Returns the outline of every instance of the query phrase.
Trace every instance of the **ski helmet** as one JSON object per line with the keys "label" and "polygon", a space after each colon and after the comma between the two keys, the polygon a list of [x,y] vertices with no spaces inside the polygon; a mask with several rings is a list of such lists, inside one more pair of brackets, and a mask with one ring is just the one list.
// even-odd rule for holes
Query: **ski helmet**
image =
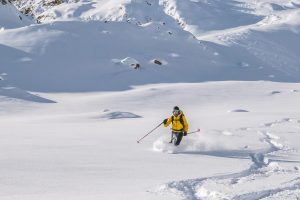
{"label": "ski helmet", "polygon": [[177,117],[180,113],[180,110],[178,106],[175,106],[173,109],[173,115]]}
{"label": "ski helmet", "polygon": [[173,111],[179,111],[180,110],[178,106],[174,106]]}

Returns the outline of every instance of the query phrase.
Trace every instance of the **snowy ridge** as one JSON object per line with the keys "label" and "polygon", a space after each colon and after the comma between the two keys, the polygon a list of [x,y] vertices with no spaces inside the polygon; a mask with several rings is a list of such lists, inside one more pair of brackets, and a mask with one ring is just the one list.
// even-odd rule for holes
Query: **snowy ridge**
{"label": "snowy ridge", "polygon": [[[58,92],[124,90],[129,88],[133,85],[139,85],[162,82],[189,82],[235,80],[268,80],[290,82],[298,82],[300,75],[299,57],[295,53],[298,48],[298,40],[290,40],[290,38],[297,38],[298,34],[287,32],[292,36],[288,38],[281,37],[282,32],[274,33],[257,33],[256,37],[252,37],[232,47],[227,47],[210,43],[197,41],[188,33],[174,26],[168,26],[161,23],[151,22],[139,26],[125,22],[109,22],[109,23],[94,21],[83,22],[79,21],[63,21],[50,24],[44,24],[15,29],[0,31],[0,49],[4,56],[1,61],[1,70],[9,74],[12,84],[20,88],[31,91],[52,92]],[[282,43],[278,43],[276,37],[284,38]],[[162,65],[156,64],[153,60],[158,60]],[[270,39],[264,39],[271,34]],[[130,64],[124,61],[128,58]],[[60,48],[63,43],[64,48]],[[139,67],[134,66],[139,63]],[[69,74],[66,78],[64,74]]]}
{"label": "snowy ridge", "polygon": [[160,3],[165,7],[165,12],[172,17],[181,25],[183,29],[191,33],[200,40],[204,40],[230,44],[234,41],[227,41],[229,38],[234,40],[234,36],[240,36],[250,31],[255,30],[263,31],[267,29],[273,29],[280,26],[299,25],[299,1],[279,1],[275,3],[269,1],[263,0],[256,1],[256,2],[244,0],[234,1],[221,1],[217,0],[211,1],[187,1],[165,0]]}
{"label": "snowy ridge", "polygon": [[[38,1],[30,2],[18,1],[20,8],[30,5],[37,15],[45,24],[32,26],[14,30],[0,31],[0,40],[6,59],[1,62],[1,69],[9,73],[14,85],[32,91],[76,91],[120,90],[130,88],[130,86],[161,82],[187,82],[237,80],[266,80],[290,82],[298,82],[300,75],[300,59],[296,52],[299,52],[299,10],[297,1],[289,2],[277,2],[282,9],[272,9],[270,1],[261,0],[256,4],[246,1],[177,1],[173,0],[163,1],[152,0],[146,1],[131,1],[119,0],[117,1],[68,1],[53,5],[48,2]],[[34,75],[41,73],[49,74],[46,78],[40,79]],[[13,51],[21,56],[9,60]],[[23,69],[28,68],[35,73],[27,74],[29,70],[19,71],[20,66]],[[127,58],[136,63],[122,64]],[[14,59],[21,60],[29,57],[26,62],[14,62]],[[193,27],[199,31],[200,35],[192,29],[186,27]],[[141,68],[138,72],[130,69],[137,69],[136,64]],[[67,81],[63,74],[70,74]],[[25,73],[25,78],[16,78]],[[60,48],[60,44],[64,44],[65,49]],[[46,70],[40,70],[42,64]],[[155,64],[155,59],[162,65]],[[32,83],[27,79],[36,80]],[[198,41],[205,40],[210,42]]]}
{"label": "snowy ridge", "polygon": [[54,4],[50,4],[51,1],[24,1],[20,0],[22,1],[17,1],[16,5],[22,10],[30,9],[32,14],[37,18],[39,22],[44,22],[78,20],[82,20],[87,21],[91,20],[104,21],[120,21],[133,23],[139,25],[150,22],[154,21],[171,22],[171,17],[168,21],[159,1],[155,0],[142,1],[140,0],[135,1],[129,0],[120,0],[112,1],[96,0],[86,1],[82,0],[74,1],[64,1],[61,3]]}

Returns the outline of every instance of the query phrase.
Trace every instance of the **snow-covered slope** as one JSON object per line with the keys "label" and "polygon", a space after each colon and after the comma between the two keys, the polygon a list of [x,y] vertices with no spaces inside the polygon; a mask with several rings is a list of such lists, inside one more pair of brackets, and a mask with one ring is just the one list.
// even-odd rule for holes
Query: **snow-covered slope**
{"label": "snow-covered slope", "polygon": [[[265,6],[258,6],[254,8],[251,2],[243,1],[239,2],[234,1],[225,3],[200,1],[119,1],[114,2],[100,1],[86,1],[66,2],[58,5],[43,7],[41,14],[54,13],[56,17],[43,21],[49,23],[0,32],[0,42],[6,50],[2,50],[5,59],[1,61],[1,69],[10,75],[12,83],[27,90],[40,91],[83,91],[116,90],[126,89],[133,85],[162,82],[188,82],[234,80],[269,80],[291,82],[297,82],[300,78],[299,35],[299,23],[297,2],[288,4],[283,10],[264,11]],[[201,30],[201,35],[187,28],[190,24],[195,26],[197,30]],[[209,22],[216,24],[208,27],[201,26]],[[136,63],[125,63],[120,61],[128,59]],[[140,70],[134,70],[136,64],[139,64]],[[181,23],[181,19],[186,19],[185,25]],[[163,65],[154,64],[155,59]],[[213,12],[222,13],[218,16]],[[36,1],[37,6],[42,2]],[[197,18],[199,23],[194,25]],[[204,9],[205,13],[199,12]]]}
{"label": "snow-covered slope", "polygon": [[[47,98],[55,100],[58,104],[34,104],[26,102],[18,105],[14,102],[0,103],[1,127],[0,135],[1,181],[0,199],[7,200],[61,200],[70,199],[74,200],[125,199],[137,200],[142,199],[207,199],[211,200],[236,199],[296,199],[299,195],[299,147],[300,115],[299,111],[300,91],[300,84],[262,82],[226,82],[183,84],[161,84],[138,87],[132,90],[120,92],[114,92],[67,94],[41,94]],[[168,143],[170,139],[170,129],[161,127],[137,145],[136,141],[170,115],[173,105],[177,105],[183,110],[188,121],[191,131],[201,128],[201,132],[185,137],[180,147],[175,149]],[[245,109],[249,112],[237,112]]]}
{"label": "snow-covered slope", "polygon": [[168,14],[178,21],[184,29],[194,34],[197,38],[201,39],[209,36],[213,32],[218,33],[218,31],[223,30],[219,33],[238,32],[249,31],[254,29],[258,29],[262,30],[266,27],[274,27],[286,24],[286,25],[299,23],[298,17],[300,1],[296,0],[291,1],[287,0],[260,0],[256,1],[242,0],[235,1],[231,0],[225,1],[218,0],[204,1],[198,0],[190,1],[162,0],[166,13]]}
{"label": "snow-covered slope", "polygon": [[152,21],[162,21],[167,18],[161,1],[155,0],[116,0],[112,1],[98,0],[92,0],[88,1],[82,0],[75,0],[77,1],[67,0],[56,1],[48,0],[18,0],[14,2],[17,7],[24,12],[26,12],[33,15],[37,18],[39,22],[44,22],[74,20],[89,20],[112,21],[125,21],[140,24],[146,23]]}
{"label": "snow-covered slope", "polygon": [[[166,12],[180,23],[183,28],[194,35],[197,39],[208,41],[219,44],[229,46],[232,51],[222,48],[220,55],[225,55],[227,59],[235,60],[237,55],[240,58],[247,55],[262,61],[266,64],[281,72],[297,77],[299,69],[299,54],[300,36],[299,32],[300,28],[300,1],[287,1],[283,0],[277,1],[262,0],[256,1],[241,0],[237,1],[222,1],[218,0],[208,1],[187,1],[165,0],[164,3]],[[244,63],[242,66],[251,68],[252,64]],[[264,69],[264,66],[259,67]]]}
{"label": "snow-covered slope", "polygon": [[25,26],[30,24],[31,23],[29,19],[18,11],[8,0],[4,0],[0,1],[0,15],[1,13],[0,22],[0,30],[4,28],[15,28]]}
{"label": "snow-covered slope", "polygon": [[[13,3],[24,13],[31,15],[41,24],[23,23],[19,24],[18,13],[11,4],[0,5],[0,10],[7,18],[0,18],[0,26],[6,25],[0,32],[0,200],[39,200],[160,199],[216,200],[233,199],[298,199],[300,194],[299,170],[300,90],[300,5],[299,0],[147,0],[116,0],[112,1],[98,0],[17,0]],[[177,149],[170,144],[170,129],[161,127],[138,144],[135,142],[168,117],[175,104],[182,108],[189,123],[190,132],[200,128],[201,132],[188,135]]]}
{"label": "snow-covered slope", "polygon": [[[0,54],[1,58],[0,65],[0,96],[3,97],[3,96],[7,98],[14,99],[14,98],[19,99],[36,102],[43,102],[48,103],[53,101],[34,95],[22,89],[15,87],[14,83],[10,82],[8,73],[4,69],[8,66],[5,66],[6,62],[5,61],[6,59],[10,59],[14,60],[13,56],[17,56],[19,55],[12,52],[14,52],[13,48],[0,44]],[[31,24],[31,21],[27,17],[22,14],[12,5],[10,1],[6,0],[2,0],[0,3],[0,32],[5,32],[5,29],[11,29],[26,26]],[[12,40],[16,40],[13,37]],[[2,102],[4,100],[1,98]]]}

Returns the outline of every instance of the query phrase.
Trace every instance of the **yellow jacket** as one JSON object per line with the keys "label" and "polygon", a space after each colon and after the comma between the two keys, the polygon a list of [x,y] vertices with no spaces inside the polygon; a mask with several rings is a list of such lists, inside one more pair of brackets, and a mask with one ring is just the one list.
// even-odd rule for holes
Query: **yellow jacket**
{"label": "yellow jacket", "polygon": [[172,131],[176,133],[176,132],[180,132],[185,131],[183,132],[188,132],[188,124],[184,115],[181,110],[180,113],[177,117],[173,115],[169,118],[168,119],[165,125],[164,123],[165,128],[166,127],[170,125],[170,123],[172,123]]}

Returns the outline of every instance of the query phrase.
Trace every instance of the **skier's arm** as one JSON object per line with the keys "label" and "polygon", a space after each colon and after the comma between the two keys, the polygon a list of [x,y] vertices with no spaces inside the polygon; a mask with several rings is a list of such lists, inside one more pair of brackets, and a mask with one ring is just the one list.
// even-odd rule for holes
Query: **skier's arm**
{"label": "skier's arm", "polygon": [[183,118],[184,126],[184,131],[187,132],[188,132],[188,124],[186,119],[184,115],[182,118]]}
{"label": "skier's arm", "polygon": [[172,121],[172,117],[171,117],[169,118],[168,118],[166,123],[163,125],[166,127],[170,126],[169,125]]}

